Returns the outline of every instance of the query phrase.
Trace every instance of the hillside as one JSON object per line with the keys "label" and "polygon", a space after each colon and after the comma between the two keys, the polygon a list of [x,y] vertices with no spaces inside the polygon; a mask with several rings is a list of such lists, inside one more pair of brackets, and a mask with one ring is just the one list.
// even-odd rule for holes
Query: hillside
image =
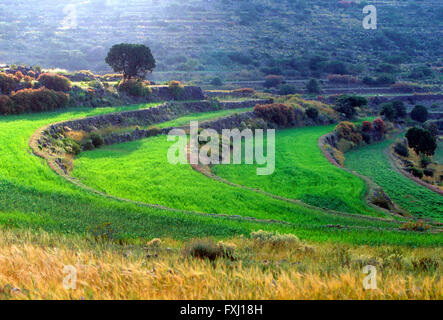
{"label": "hillside", "polygon": [[437,70],[443,63],[441,54],[443,22],[443,3],[432,0],[416,1],[409,0],[388,2],[371,1],[378,9],[378,30],[366,30],[362,28],[363,3],[323,0],[282,0],[278,1],[248,0],[239,1],[223,0],[208,1],[192,0],[184,2],[172,0],[152,1],[138,0],[118,1],[110,0],[74,1],[68,6],[55,0],[43,1],[37,6],[26,0],[4,0],[0,4],[0,62],[65,68],[69,70],[89,69],[99,72],[111,71],[104,61],[107,51],[113,44],[121,42],[135,42],[149,44],[159,63],[154,77],[161,77],[161,72],[203,73],[217,71],[229,78],[262,79],[265,73],[284,73],[287,77],[302,78],[330,73],[370,74],[381,73],[391,73],[406,77],[415,71],[414,77],[420,79],[429,77],[411,65],[422,67],[427,64]]}

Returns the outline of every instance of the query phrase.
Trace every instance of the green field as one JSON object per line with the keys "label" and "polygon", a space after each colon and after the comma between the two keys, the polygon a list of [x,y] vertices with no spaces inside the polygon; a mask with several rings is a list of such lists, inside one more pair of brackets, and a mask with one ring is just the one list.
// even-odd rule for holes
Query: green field
{"label": "green field", "polygon": [[[107,194],[146,203],[157,204],[173,208],[201,212],[247,216],[263,219],[273,219],[311,225],[317,218],[322,224],[332,217],[301,206],[274,199],[252,191],[245,190],[212,180],[192,169],[191,165],[173,165],[168,163],[167,158],[168,149],[172,143],[167,141],[166,136],[159,136],[153,138],[127,143],[108,146],[89,152],[85,152],[76,160],[73,175],[87,185]],[[359,221],[350,221],[346,223],[359,224]]]}
{"label": "green field", "polygon": [[[198,185],[202,187],[198,194],[194,193],[192,197],[200,197],[208,201],[204,206],[208,209],[219,207],[208,203],[214,201],[223,202],[218,211],[233,210],[240,215],[247,215],[293,221],[291,225],[264,223],[154,209],[109,199],[87,192],[58,176],[49,168],[44,160],[33,155],[28,146],[29,139],[37,129],[54,122],[125,110],[144,108],[140,105],[131,107],[63,110],[57,112],[0,117],[0,224],[9,228],[22,228],[41,229],[52,232],[85,234],[96,227],[109,223],[113,236],[126,239],[161,237],[169,237],[181,239],[209,236],[221,238],[239,235],[248,235],[253,230],[278,230],[282,232],[297,234],[300,238],[315,241],[337,241],[366,244],[377,244],[388,243],[406,245],[433,245],[441,243],[441,236],[377,230],[387,228],[397,229],[395,224],[337,216],[269,199],[251,192],[216,186],[216,183],[203,181],[204,177],[199,176],[195,181],[184,181],[179,187],[167,182],[166,178],[177,183],[176,171],[183,171],[180,178],[192,177],[195,173],[190,168],[178,167],[170,172],[162,172],[161,184],[168,184],[171,189],[161,188],[169,194],[169,198],[162,196],[168,201],[180,202],[176,198],[182,195],[175,193],[180,186]],[[100,158],[100,154],[109,153],[110,158],[102,158],[101,172],[106,176],[108,171],[115,173],[110,165],[118,165],[124,173],[137,172],[137,176],[133,177],[133,182],[125,179],[117,182],[124,187],[141,185],[148,180],[143,176],[152,177],[149,171],[163,165],[159,154],[144,161],[125,162],[136,154],[143,158],[150,153],[142,145],[158,144],[159,151],[168,146],[162,138],[158,137],[118,146],[118,145],[86,153],[80,157],[79,162],[86,157],[91,158],[90,168],[94,167],[94,158]],[[328,228],[326,224],[339,224],[351,227],[348,229]],[[136,163],[140,171],[131,169]],[[192,201],[181,205],[191,207]],[[156,179],[156,183],[160,185],[160,179]],[[105,185],[99,189],[110,187]],[[230,196],[225,199],[221,195]]]}
{"label": "green field", "polygon": [[392,200],[405,210],[419,217],[429,217],[441,222],[443,219],[443,197],[432,191],[424,187],[417,184],[392,168],[389,158],[384,152],[394,140],[390,139],[383,142],[363,147],[346,153],[346,158],[345,165],[349,168],[369,177],[376,183],[383,188],[386,193],[390,196]]}
{"label": "green field", "polygon": [[255,172],[257,166],[245,165],[216,165],[213,170],[215,174],[238,184],[260,189],[270,193],[288,198],[301,200],[306,203],[319,207],[345,212],[374,215],[383,215],[366,205],[364,198],[366,187],[363,180],[343,170],[331,165],[318,147],[318,141],[320,137],[334,130],[335,125],[282,130],[276,133],[276,168],[274,174],[267,176],[258,176]]}

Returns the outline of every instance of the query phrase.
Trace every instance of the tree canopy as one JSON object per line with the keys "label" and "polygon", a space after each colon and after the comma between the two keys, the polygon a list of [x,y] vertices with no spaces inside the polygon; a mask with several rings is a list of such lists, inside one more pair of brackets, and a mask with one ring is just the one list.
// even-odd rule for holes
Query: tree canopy
{"label": "tree canopy", "polygon": [[422,153],[426,155],[431,156],[435,153],[436,147],[437,149],[436,139],[428,130],[424,130],[420,128],[412,128],[407,131],[406,137],[408,141],[409,146],[418,154]]}
{"label": "tree canopy", "polygon": [[150,50],[147,46],[138,44],[131,44],[121,43],[113,46],[108,53],[105,61],[113,68],[114,72],[123,72],[124,79],[139,78],[145,78],[147,73],[151,73],[156,67],[156,62]]}

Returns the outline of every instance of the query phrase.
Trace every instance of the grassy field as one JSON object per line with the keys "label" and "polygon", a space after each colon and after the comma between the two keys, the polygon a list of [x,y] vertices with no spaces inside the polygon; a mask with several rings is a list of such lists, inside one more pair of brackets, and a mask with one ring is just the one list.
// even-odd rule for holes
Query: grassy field
{"label": "grassy field", "polygon": [[375,215],[384,215],[365,205],[364,194],[366,187],[362,180],[330,164],[324,156],[318,146],[318,140],[321,136],[334,130],[335,125],[330,126],[308,127],[278,131],[276,135],[276,168],[274,174],[267,176],[259,176],[255,174],[257,166],[245,165],[218,165],[213,168],[215,174],[235,183],[260,189],[287,198],[298,199],[315,206],[344,212]]}
{"label": "grassy field", "polygon": [[[333,217],[301,206],[274,199],[261,194],[227,185],[221,182],[212,180],[192,169],[191,165],[173,165],[168,163],[167,158],[168,149],[172,143],[167,141],[166,136],[158,136],[153,138],[127,143],[108,146],[92,151],[83,153],[75,162],[73,175],[87,185],[108,194],[145,203],[157,204],[173,208],[201,212],[247,216],[263,219],[273,219],[306,225],[315,225],[317,220],[322,224]],[[345,219],[338,217],[333,219]],[[356,221],[351,224],[360,223]]]}
{"label": "grassy field", "polygon": [[345,166],[371,178],[376,183],[381,186],[384,190],[391,198],[395,202],[405,210],[419,217],[429,217],[441,222],[443,221],[443,200],[442,196],[435,193],[422,186],[417,184],[393,169],[388,157],[384,152],[393,142],[392,138],[383,142],[363,147],[346,153],[346,157]]}
{"label": "grassy field", "polygon": [[[223,242],[234,250],[234,261],[223,257],[213,262],[192,257],[184,248],[191,244],[169,239],[135,245],[118,245],[108,241],[98,241],[91,237],[65,236],[36,232],[0,229],[0,299],[24,300],[29,299],[233,299],[431,299],[443,299],[442,248],[406,248],[390,246],[376,247],[335,244],[309,244],[295,240],[278,243],[238,238],[227,239]],[[377,290],[365,290],[363,286],[364,275],[363,268],[367,263],[377,267]],[[77,272],[76,289],[66,290],[63,286],[63,280],[69,274],[64,271],[65,266],[73,266]]]}
{"label": "grassy field", "polygon": [[[254,230],[278,230],[285,233],[294,233],[302,239],[321,242],[330,241],[376,245],[386,243],[405,245],[420,245],[429,246],[441,243],[441,236],[399,232],[395,231],[397,226],[390,223],[373,221],[337,216],[267,199],[261,198],[255,194],[222,187],[230,197],[223,200],[221,207],[236,208],[235,212],[244,215],[251,213],[258,217],[286,219],[294,223],[289,225],[262,223],[251,221],[166,211],[108,199],[101,196],[89,193],[59,177],[49,168],[44,160],[33,155],[28,146],[29,139],[37,129],[54,122],[131,109],[139,109],[147,106],[132,106],[116,108],[62,110],[57,112],[0,117],[0,224],[11,228],[20,229],[28,228],[56,233],[85,235],[98,230],[110,231],[119,239],[134,241],[156,237],[166,237],[181,239],[209,236],[217,238],[225,238],[248,234]],[[106,161],[116,161],[120,167],[125,165],[130,173],[132,164],[124,162],[131,154],[115,152],[112,159],[103,159],[103,169]],[[157,159],[151,164],[139,167],[135,181],[145,181],[143,177],[145,173],[155,169],[161,160]],[[144,158],[148,152],[140,145],[152,143],[149,139],[135,142],[135,147],[130,144],[122,148],[132,148]],[[82,157],[90,157],[93,163],[94,153],[112,152],[105,148],[89,153],[85,153]],[[163,172],[163,177],[173,180],[176,171]],[[214,184],[206,184],[198,180],[189,183],[212,188]],[[176,201],[174,191],[176,187],[172,186],[168,191],[171,200]],[[349,226],[348,229],[329,228],[328,224]],[[167,147],[164,140],[155,138],[161,148]],[[197,195],[205,194],[212,189],[202,189]],[[189,173],[191,168],[176,168]],[[246,207],[250,206],[257,208],[256,213]],[[390,228],[387,232],[376,228]],[[213,192],[208,192],[215,197],[220,196]],[[205,196],[208,201],[222,201],[211,199]],[[240,208],[246,208],[244,212],[238,212]],[[259,201],[253,205],[249,200]],[[280,212],[272,207],[281,208]]]}

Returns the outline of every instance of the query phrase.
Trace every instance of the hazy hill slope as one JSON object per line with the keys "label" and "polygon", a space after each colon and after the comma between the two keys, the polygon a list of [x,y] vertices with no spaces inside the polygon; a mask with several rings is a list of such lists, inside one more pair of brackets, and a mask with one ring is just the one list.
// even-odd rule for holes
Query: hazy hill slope
{"label": "hazy hill slope", "polygon": [[[110,45],[121,42],[135,42],[146,43],[151,46],[158,60],[158,70],[177,70],[188,71],[245,69],[258,70],[268,67],[279,66],[294,76],[310,75],[318,71],[337,73],[333,62],[343,61],[348,65],[346,73],[358,73],[375,70],[380,62],[399,63],[430,63],[437,67],[442,65],[441,50],[443,46],[443,3],[434,0],[370,1],[377,6],[379,26],[377,30],[364,30],[362,26],[363,12],[363,3],[357,4],[350,1],[322,0],[279,0],[275,1],[255,0],[189,0],[185,1],[167,0],[128,0],[124,1],[108,0],[74,0],[67,6],[65,1],[49,0],[34,2],[23,0],[2,0],[0,4],[0,62],[34,64],[71,69],[91,69],[95,71],[110,71],[103,60]],[[318,55],[333,63],[325,70],[316,70],[316,61],[311,59]]]}

